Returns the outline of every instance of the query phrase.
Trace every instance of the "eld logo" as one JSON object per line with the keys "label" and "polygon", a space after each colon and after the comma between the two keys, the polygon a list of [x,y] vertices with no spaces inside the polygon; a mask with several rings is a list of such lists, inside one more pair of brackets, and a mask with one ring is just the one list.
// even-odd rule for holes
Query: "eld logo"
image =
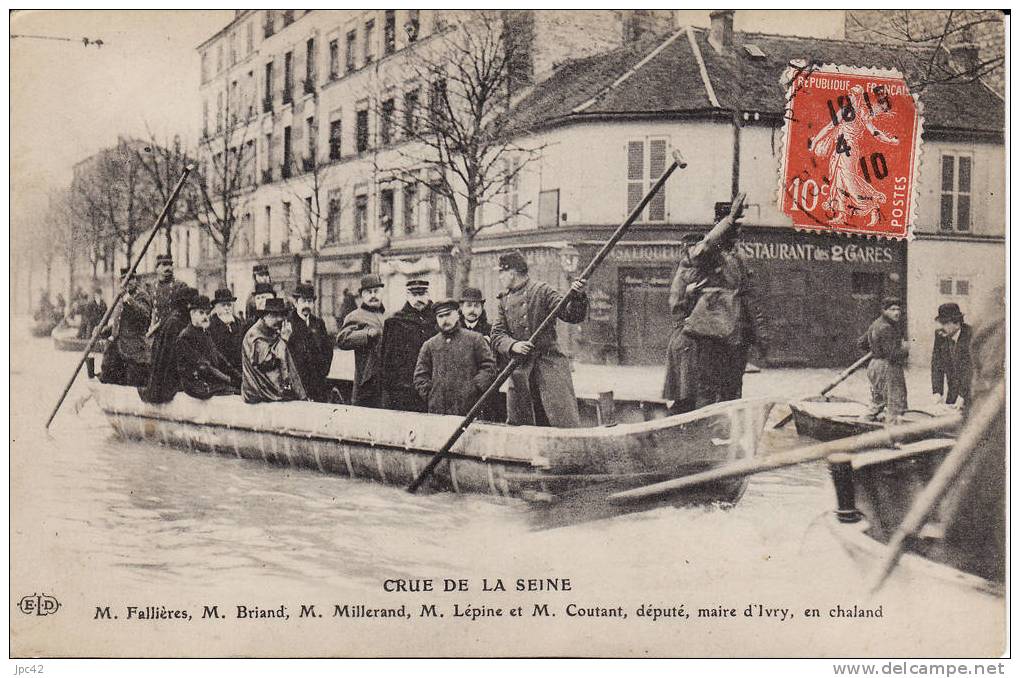
{"label": "eld logo", "polygon": [[31,594],[23,597],[20,601],[18,606],[22,613],[29,615],[34,614],[38,616],[43,616],[56,613],[60,609],[60,604],[55,597],[45,594]]}

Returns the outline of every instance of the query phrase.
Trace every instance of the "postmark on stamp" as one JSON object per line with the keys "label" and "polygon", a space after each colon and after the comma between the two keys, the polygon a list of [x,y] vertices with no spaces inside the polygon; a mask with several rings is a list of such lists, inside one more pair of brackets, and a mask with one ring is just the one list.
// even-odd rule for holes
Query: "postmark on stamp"
{"label": "postmark on stamp", "polygon": [[792,66],[785,75],[788,91],[778,205],[798,229],[899,238],[909,237],[915,209],[915,190],[920,151],[922,117],[918,100],[910,93],[904,77],[894,71],[827,65],[807,68]]}

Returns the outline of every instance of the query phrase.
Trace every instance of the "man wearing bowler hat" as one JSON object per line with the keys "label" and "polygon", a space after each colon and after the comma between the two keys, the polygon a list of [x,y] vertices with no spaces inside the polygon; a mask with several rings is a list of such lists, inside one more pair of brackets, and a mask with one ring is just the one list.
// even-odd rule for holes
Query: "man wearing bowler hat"
{"label": "man wearing bowler hat", "polygon": [[472,287],[468,287],[463,290],[460,300],[460,307],[461,323],[464,328],[477,332],[488,339],[491,334],[492,327],[489,321],[484,307],[485,301],[482,290]]}
{"label": "man wearing bowler hat", "polygon": [[933,398],[937,404],[942,404],[961,409],[971,401],[971,385],[972,381],[971,350],[972,329],[970,325],[964,322],[964,316],[957,303],[945,303],[940,305],[935,320],[939,327],[936,329],[931,362],[931,369]]}
{"label": "man wearing bowler hat", "polygon": [[293,306],[289,318],[293,333],[289,343],[303,384],[309,399],[320,402],[327,402],[328,398],[327,380],[333,356],[333,344],[323,320],[314,314],[314,305],[316,297],[314,287],[309,281],[297,285],[293,294]]}
{"label": "man wearing bowler hat", "polygon": [[[529,340],[533,332],[562,299],[562,295],[546,283],[530,280],[528,265],[522,253],[517,250],[500,255],[498,262],[499,280],[506,291],[500,294],[498,315],[492,329],[492,348],[508,360],[518,356],[525,361],[512,375],[507,397],[508,424],[564,427],[579,427],[580,423],[568,358],[559,350],[554,322],[549,325],[533,342]],[[560,320],[570,323],[580,323],[587,317],[588,299],[583,281],[577,280],[572,283],[567,302],[557,315]]]}
{"label": "man wearing bowler hat", "polygon": [[431,301],[428,280],[412,277],[406,284],[408,300],[402,308],[384,322],[381,353],[382,365],[381,378],[383,408],[419,412],[427,411],[425,401],[420,396],[412,381],[418,356],[423,343],[438,332]]}
{"label": "man wearing bowler hat", "polygon": [[288,344],[294,330],[287,319],[288,311],[285,301],[274,296],[266,301],[263,310],[263,315],[246,333],[242,347],[242,380],[241,393],[245,402],[252,403],[297,400],[306,400],[306,394],[295,362]]}
{"label": "man wearing bowler hat", "polygon": [[217,349],[207,331],[210,323],[210,315],[212,304],[207,296],[202,295],[194,298],[188,303],[190,323],[178,336],[175,347],[175,357],[182,390],[193,398],[204,399],[222,395],[235,395],[239,393],[240,374]]}
{"label": "man wearing bowler hat", "polygon": [[381,406],[381,353],[385,311],[380,295],[384,285],[379,275],[370,273],[361,277],[359,293],[360,306],[347,314],[337,336],[336,343],[341,350],[353,350],[355,354],[355,371],[352,395],[352,405],[377,408]]}
{"label": "man wearing bowler hat", "polygon": [[901,303],[898,297],[885,297],[882,302],[882,313],[858,340],[857,345],[862,352],[872,352],[872,358],[866,371],[871,385],[872,404],[863,418],[876,421],[884,409],[886,424],[898,424],[907,408],[907,394],[904,371],[909,351],[908,342],[904,341],[900,324],[901,312]]}
{"label": "man wearing bowler hat", "polygon": [[263,264],[255,264],[252,269],[253,291],[246,299],[245,310],[245,317],[249,319],[253,317],[257,307],[257,297],[265,292],[259,292],[259,286],[263,285],[262,290],[267,286],[270,291],[273,291],[271,276],[267,265]]}
{"label": "man wearing bowler hat", "polygon": [[174,263],[171,254],[157,255],[156,264],[157,281],[152,291],[152,315],[147,336],[152,340],[162,323],[170,314],[173,300],[180,292],[189,286],[185,283],[174,278]]}
{"label": "man wearing bowler hat", "polygon": [[[134,276],[127,284],[124,296],[114,312],[108,326],[111,338],[103,357],[100,379],[103,383],[110,383],[135,386],[141,386],[146,383],[150,366],[150,352],[146,337],[151,317],[151,299],[146,285]],[[129,269],[125,267],[120,270],[121,281]]]}
{"label": "man wearing bowler hat", "polygon": [[208,331],[209,335],[217,349],[237,371],[241,370],[241,345],[244,334],[244,320],[235,315],[234,306],[236,299],[231,290],[227,288],[220,288],[215,291],[212,303],[213,312],[210,318]]}

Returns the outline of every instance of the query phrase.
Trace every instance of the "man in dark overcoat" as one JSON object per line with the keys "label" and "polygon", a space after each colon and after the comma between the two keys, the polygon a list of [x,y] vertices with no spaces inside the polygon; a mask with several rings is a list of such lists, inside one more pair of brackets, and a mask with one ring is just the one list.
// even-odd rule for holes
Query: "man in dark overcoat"
{"label": "man in dark overcoat", "polygon": [[87,299],[82,308],[81,315],[81,323],[79,327],[78,337],[82,339],[90,339],[97,328],[98,325],[103,318],[108,308],[102,295],[102,287],[95,285],[92,296]]}
{"label": "man in dark overcoat", "polygon": [[[460,303],[461,326],[482,335],[491,348],[491,336],[492,326],[487,316],[483,292],[479,288],[467,287],[462,291]],[[505,409],[499,402],[501,394],[494,394],[487,402],[480,417],[482,420],[501,423],[506,421]],[[507,360],[493,350],[493,354],[496,360],[496,375],[505,367]]]}
{"label": "man in dark overcoat", "polygon": [[257,296],[264,294],[266,289],[275,294],[270,273],[267,265],[263,264],[254,264],[252,270],[253,290],[246,299],[245,308],[245,317],[250,323],[252,318],[256,315],[256,310],[260,310],[264,303],[264,298],[260,305]]}
{"label": "man in dark overcoat", "polygon": [[347,314],[335,340],[339,349],[355,351],[355,371],[352,394],[352,405],[377,408],[381,406],[381,355],[385,308],[379,296],[384,285],[380,277],[375,274],[366,274],[361,279],[359,294],[360,298],[360,307]]}
{"label": "man in dark overcoat", "polygon": [[171,401],[180,389],[180,378],[177,370],[176,349],[176,339],[191,322],[188,305],[198,295],[197,290],[186,285],[177,291],[171,301],[169,313],[161,323],[153,341],[151,369],[146,385],[138,390],[143,401],[151,403],[163,403]]}
{"label": "man in dark overcoat", "polygon": [[328,402],[327,380],[333,356],[333,343],[327,331],[324,321],[314,313],[315,294],[314,285],[306,282],[297,285],[293,294],[293,306],[289,319],[293,329],[293,334],[289,342],[301,379],[309,399],[320,402]]}
{"label": "man in dark overcoat", "polygon": [[[111,338],[104,353],[100,378],[103,383],[109,383],[133,386],[144,386],[147,381],[151,364],[150,351],[146,337],[151,317],[151,299],[147,286],[141,281],[133,277],[128,283],[123,298],[111,317],[109,328]],[[121,277],[127,274],[128,268],[121,268]]]}
{"label": "man in dark overcoat", "polygon": [[212,304],[207,296],[197,296],[189,304],[190,324],[180,333],[176,341],[175,352],[178,373],[182,391],[195,398],[206,399],[214,396],[239,394],[240,374],[217,349],[207,331]]}
{"label": "man in dark overcoat", "polygon": [[[522,253],[516,250],[500,256],[498,265],[500,284],[507,290],[500,295],[498,315],[492,330],[491,343],[494,350],[508,360],[518,356],[526,359],[522,366],[513,372],[507,398],[508,424],[531,425],[562,427],[580,427],[580,421],[568,359],[559,349],[554,322],[532,343],[529,338],[542,321],[561,300],[562,295],[548,284],[531,280],[528,274],[528,265]],[[580,323],[586,318],[589,304],[584,282],[579,280],[572,283],[568,300],[558,314],[559,320],[570,323]]]}
{"label": "man in dark overcoat", "polygon": [[402,308],[384,322],[381,352],[381,380],[383,408],[417,412],[426,412],[426,403],[420,396],[413,383],[413,376],[419,353],[423,344],[438,332],[429,292],[429,284],[427,280],[412,278],[406,284],[408,300]]}
{"label": "man in dark overcoat", "polygon": [[152,290],[152,315],[147,336],[151,342],[158,331],[161,324],[171,313],[174,298],[183,290],[189,288],[187,284],[174,278],[174,263],[171,255],[157,255],[156,264],[157,281]]}
{"label": "man in dark overcoat", "polygon": [[209,321],[208,333],[217,349],[238,372],[241,367],[241,346],[244,334],[244,319],[235,315],[234,310],[234,305],[236,298],[228,287],[215,290],[213,302],[213,311]]}
{"label": "man in dark overcoat", "polygon": [[931,362],[932,390],[934,401],[961,409],[971,401],[972,368],[971,351],[972,327],[964,321],[964,316],[957,303],[946,303],[939,306],[938,313],[935,319],[940,327],[936,330]]}
{"label": "man in dark overcoat", "polygon": [[464,416],[495,379],[495,359],[486,339],[476,332],[466,330],[461,327],[457,300],[448,299],[434,303],[433,308],[440,333],[427,340],[420,351],[414,373],[414,384],[419,394],[427,403],[428,413]]}
{"label": "man in dark overcoat", "polygon": [[247,403],[305,400],[306,396],[295,361],[288,344],[293,332],[293,327],[287,319],[288,310],[284,299],[274,297],[265,301],[261,318],[247,331],[242,346],[242,380],[241,393],[243,400]]}

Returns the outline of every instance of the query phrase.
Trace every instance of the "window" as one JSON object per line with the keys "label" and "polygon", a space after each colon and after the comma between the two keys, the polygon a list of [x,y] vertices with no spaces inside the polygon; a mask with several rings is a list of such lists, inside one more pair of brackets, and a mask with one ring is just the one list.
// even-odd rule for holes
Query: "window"
{"label": "window", "polygon": [[230,122],[230,126],[233,127],[237,125],[237,111],[239,104],[239,94],[238,81],[234,79],[231,83],[228,102],[228,106]]}
{"label": "window", "polygon": [[208,100],[203,100],[202,127],[202,131],[203,137],[209,137],[209,105]]}
{"label": "window", "polygon": [[345,68],[346,72],[350,72],[356,69],[355,57],[356,31],[349,31],[346,36],[345,59]]}
{"label": "window", "polygon": [[291,103],[293,99],[293,52],[287,52],[285,55],[284,81],[283,102],[285,104]]}
{"label": "window", "polygon": [[229,64],[232,66],[237,63],[236,35],[237,33],[231,33],[229,37]]}
{"label": "window", "polygon": [[295,19],[294,14],[294,10],[284,10],[282,15],[283,23],[284,27],[288,26],[293,23]]}
{"label": "window", "polygon": [[557,227],[559,224],[559,189],[540,192],[538,206],[538,227]]}
{"label": "window", "polygon": [[969,280],[957,278],[944,277],[939,279],[938,283],[939,287],[939,294],[942,296],[970,296],[970,285]]}
{"label": "window", "polygon": [[370,20],[365,23],[364,36],[364,62],[366,65],[370,63],[374,60],[374,48],[373,44],[374,36],[374,20]]}
{"label": "window", "polygon": [[359,242],[365,239],[367,229],[368,207],[368,199],[367,195],[358,195],[355,199],[355,208],[353,237],[354,241]]}
{"label": "window", "polygon": [[208,67],[209,67],[208,60],[208,52],[201,52],[201,80],[203,83],[207,82],[209,78]]}
{"label": "window", "polygon": [[447,103],[447,84],[445,79],[439,79],[432,83],[429,96],[429,114],[433,124],[436,125],[445,114]]}
{"label": "window", "polygon": [[338,160],[341,158],[342,148],[341,142],[342,138],[342,127],[341,120],[334,120],[330,122],[329,137],[329,160]]}
{"label": "window", "polygon": [[274,69],[274,65],[272,61],[270,61],[265,64],[265,92],[263,104],[263,112],[267,113],[273,111],[273,91]]}
{"label": "window", "polygon": [[[630,213],[639,203],[650,187],[666,169],[667,140],[662,138],[650,138],[646,140],[632,141],[628,143],[627,172],[627,212]],[[664,185],[649,202],[646,213],[638,216],[638,221],[664,221],[666,217],[665,210],[665,198],[666,190]],[[649,150],[646,155],[646,145]]]}
{"label": "window", "polygon": [[337,39],[332,39],[329,43],[329,79],[334,80],[338,78],[339,74],[339,44]]}
{"label": "window", "polygon": [[956,282],[956,294],[959,296],[969,296],[969,281],[965,280],[961,280],[957,279]]}
{"label": "window", "polygon": [[316,217],[311,196],[304,198],[304,205],[306,220],[306,229],[302,236],[302,241],[303,249],[308,250],[312,248],[312,240],[315,231]]}
{"label": "window", "polygon": [[403,225],[404,233],[409,234],[415,233],[417,229],[416,209],[417,197],[417,185],[414,183],[407,183],[403,189]]}
{"label": "window", "polygon": [[185,243],[184,268],[190,268],[191,250],[191,230],[186,228],[185,233]]}
{"label": "window", "polygon": [[336,242],[339,238],[341,210],[340,191],[335,189],[328,192],[328,208],[326,222],[326,227],[325,240],[327,243]]}
{"label": "window", "polygon": [[273,139],[272,133],[266,133],[264,139],[264,150],[263,152],[265,157],[264,168],[269,174],[268,178],[264,176],[262,181],[265,183],[271,182],[272,170],[272,161]]}
{"label": "window", "polygon": [[406,31],[409,43],[415,42],[418,38],[420,26],[419,10],[413,9],[415,10],[408,10],[408,19],[405,25],[405,31]]}
{"label": "window", "polygon": [[382,145],[387,145],[393,142],[393,123],[395,104],[393,97],[383,101],[380,119],[380,141]]}
{"label": "window", "polygon": [[254,30],[252,21],[246,24],[246,55],[250,55],[254,50]]}
{"label": "window", "polygon": [[257,251],[261,251],[262,254],[268,254],[270,249],[270,241],[272,229],[272,213],[271,206],[265,206],[264,229],[257,241],[256,244]]}
{"label": "window", "polygon": [[964,155],[943,155],[941,159],[942,180],[941,193],[940,226],[942,231],[950,231],[967,232],[971,231],[971,189],[972,157]]}
{"label": "window", "polygon": [[940,279],[939,284],[939,293],[942,295],[953,295],[953,279]]}
{"label": "window", "polygon": [[268,38],[274,34],[274,10],[266,10],[264,18],[263,28],[264,34],[264,38]]}
{"label": "window", "polygon": [[384,55],[390,55],[395,51],[396,43],[396,29],[395,10],[385,10],[384,27]]}
{"label": "window", "polygon": [[356,117],[356,149],[359,154],[367,151],[369,143],[368,116],[368,111],[363,109],[358,111]]}
{"label": "window", "polygon": [[283,151],[282,178],[286,179],[291,177],[292,161],[292,142],[291,127],[287,125],[284,129],[284,147]]}
{"label": "window", "polygon": [[306,56],[304,88],[304,93],[309,94],[314,93],[315,89],[316,66],[315,42],[315,38],[309,38],[306,43]]}
{"label": "window", "polygon": [[219,92],[217,95],[217,106],[216,129],[217,133],[221,132],[223,128],[223,92]]}
{"label": "window", "polygon": [[439,182],[437,181],[431,184],[428,199],[429,221],[429,227],[430,231],[434,232],[442,230],[445,224],[444,196],[442,195]]}
{"label": "window", "polygon": [[413,136],[417,131],[417,121],[420,92],[418,87],[404,94],[404,130],[405,136]]}
{"label": "window", "polygon": [[216,70],[217,74],[222,72],[223,68],[223,46],[222,42],[217,45],[217,59]]}
{"label": "window", "polygon": [[383,233],[392,233],[394,212],[394,191],[391,189],[384,189],[380,191],[380,228]]}
{"label": "window", "polygon": [[283,217],[283,231],[280,237],[280,251],[287,254],[290,250],[290,237],[292,225],[291,222],[291,203],[288,201],[282,201]]}
{"label": "window", "polygon": [[247,75],[245,95],[244,97],[247,104],[247,119],[249,120],[255,116],[256,96],[257,98],[254,71],[250,70]]}
{"label": "window", "polygon": [[245,143],[243,156],[244,170],[247,185],[255,185],[256,179],[255,173],[257,164],[255,144],[255,139],[250,139]]}
{"label": "window", "polygon": [[314,163],[316,156],[316,152],[317,148],[316,139],[317,134],[314,116],[309,116],[306,120],[307,150],[308,159]]}

